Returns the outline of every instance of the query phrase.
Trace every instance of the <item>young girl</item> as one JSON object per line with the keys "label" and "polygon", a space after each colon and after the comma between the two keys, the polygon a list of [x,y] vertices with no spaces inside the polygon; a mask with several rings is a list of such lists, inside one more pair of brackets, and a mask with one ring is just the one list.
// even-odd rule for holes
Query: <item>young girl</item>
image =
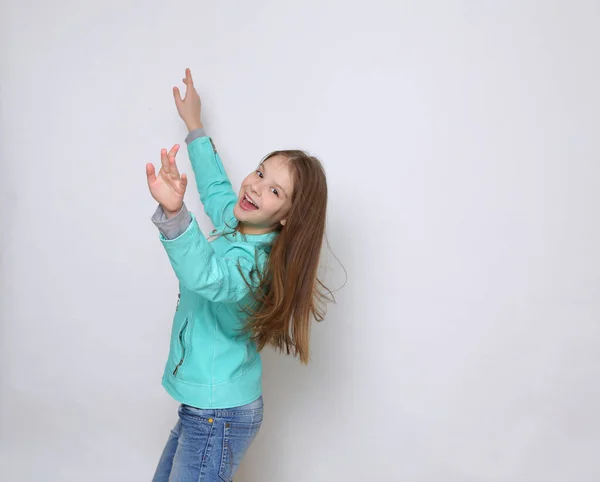
{"label": "young girl", "polygon": [[188,178],[179,172],[175,160],[179,146],[161,152],[161,168],[157,176],[153,164],[145,165],[151,196],[160,204],[152,219],[160,231],[159,235],[179,282],[179,295],[173,323],[169,354],[162,382],[168,393],[180,403],[178,420],[168,439],[154,476],[154,481],[230,481],[262,424],[263,406],[261,382],[262,366],[259,352],[268,344],[299,357],[304,364],[309,361],[309,332],[311,317],[321,322],[325,312],[319,307],[325,296],[319,291],[317,272],[325,225],[327,190],[325,172],[318,159],[298,150],[275,151],[267,155],[243,181],[238,196],[233,190],[213,141],[205,133],[201,120],[201,103],[188,68],[185,79],[186,93],[183,100],[176,86],[173,91],[177,110],[189,130],[186,142],[201,201],[215,228],[208,239],[203,236],[195,218],[186,208],[183,200]]}

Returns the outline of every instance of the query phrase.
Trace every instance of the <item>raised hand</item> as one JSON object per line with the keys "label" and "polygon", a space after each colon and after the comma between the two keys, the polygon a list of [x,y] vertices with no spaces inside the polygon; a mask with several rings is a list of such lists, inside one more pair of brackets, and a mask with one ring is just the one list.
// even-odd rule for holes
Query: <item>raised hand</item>
{"label": "raised hand", "polygon": [[187,126],[189,131],[203,127],[201,120],[201,100],[194,86],[190,69],[186,69],[183,81],[186,86],[186,92],[184,98],[182,99],[178,87],[174,87],[173,92],[176,106],[180,116]]}
{"label": "raised hand", "polygon": [[157,177],[153,163],[146,163],[146,172],[149,189],[152,196],[163,208],[167,217],[171,217],[179,212],[183,204],[183,200],[187,185],[188,180],[186,174],[180,175],[175,160],[176,155],[179,149],[179,145],[174,145],[168,153],[165,148],[161,150],[161,168]]}

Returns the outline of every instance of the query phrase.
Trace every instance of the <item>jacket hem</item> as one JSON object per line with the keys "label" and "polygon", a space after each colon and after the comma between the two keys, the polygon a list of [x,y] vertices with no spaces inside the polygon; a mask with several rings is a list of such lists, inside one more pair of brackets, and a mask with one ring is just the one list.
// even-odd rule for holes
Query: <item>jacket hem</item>
{"label": "jacket hem", "polygon": [[194,407],[206,409],[222,409],[240,406],[251,402],[262,396],[262,365],[260,361],[251,366],[243,375],[228,382],[217,384],[197,384],[176,378],[166,364],[162,379],[162,385],[170,396],[180,403]]}

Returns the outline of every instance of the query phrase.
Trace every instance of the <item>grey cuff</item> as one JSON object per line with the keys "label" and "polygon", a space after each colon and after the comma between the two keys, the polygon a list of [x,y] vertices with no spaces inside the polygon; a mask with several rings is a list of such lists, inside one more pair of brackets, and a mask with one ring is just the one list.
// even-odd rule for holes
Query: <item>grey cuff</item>
{"label": "grey cuff", "polygon": [[206,137],[206,134],[204,128],[198,128],[200,129],[196,129],[189,132],[185,139],[186,144],[190,143],[194,140],[201,137]]}
{"label": "grey cuff", "polygon": [[173,217],[168,220],[161,205],[159,204],[152,218],[152,222],[157,226],[161,234],[166,238],[171,240],[176,238],[183,234],[188,228],[191,223],[192,219],[191,215],[183,203],[181,210]]}

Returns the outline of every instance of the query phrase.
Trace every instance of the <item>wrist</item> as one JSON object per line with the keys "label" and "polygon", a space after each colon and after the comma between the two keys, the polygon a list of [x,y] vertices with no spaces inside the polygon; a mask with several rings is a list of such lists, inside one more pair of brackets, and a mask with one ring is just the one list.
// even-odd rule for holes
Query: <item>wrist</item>
{"label": "wrist", "polygon": [[198,129],[203,128],[203,125],[201,121],[199,120],[194,120],[196,121],[186,122],[186,126],[187,126],[189,132],[191,132]]}
{"label": "wrist", "polygon": [[163,212],[164,212],[167,219],[170,219],[174,217],[181,211],[181,207],[175,211],[173,211],[166,209],[163,205]]}

